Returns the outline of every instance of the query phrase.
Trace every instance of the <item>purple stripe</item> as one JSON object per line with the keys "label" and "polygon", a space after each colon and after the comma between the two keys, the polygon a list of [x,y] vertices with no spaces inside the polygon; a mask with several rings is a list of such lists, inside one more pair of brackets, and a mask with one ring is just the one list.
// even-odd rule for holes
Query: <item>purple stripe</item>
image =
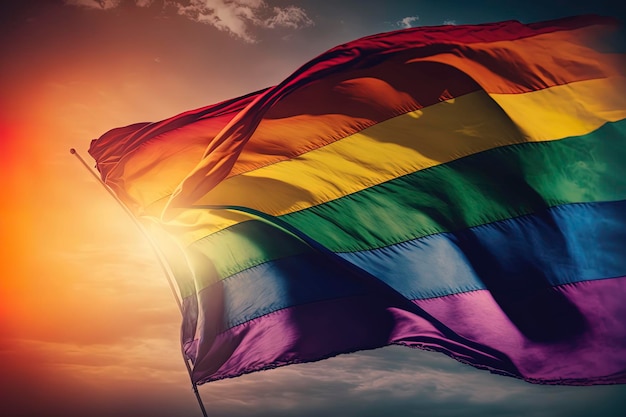
{"label": "purple stripe", "polygon": [[[556,289],[580,314],[584,321],[572,327],[555,319],[555,323],[574,329],[571,335],[560,334],[557,341],[534,341],[524,337],[500,309],[488,291],[483,290],[403,304],[372,295],[336,299],[286,308],[216,334],[214,325],[205,327],[202,344],[197,340],[187,345],[187,351],[197,354],[192,378],[199,384],[261,370],[297,363],[310,362],[345,353],[397,344],[443,352],[465,363],[539,383],[581,384],[626,382],[626,320],[626,303],[622,300],[626,289],[626,277],[564,285]],[[543,313],[540,299],[538,309]]]}
{"label": "purple stripe", "polygon": [[[506,354],[517,367],[522,378],[531,382],[578,385],[607,382],[612,383],[626,383],[626,303],[623,298],[626,293],[626,277],[580,282],[556,287],[555,291],[569,301],[583,319],[582,326],[564,341],[533,341],[526,338],[501,310],[489,292],[484,290],[425,300],[416,300],[415,303],[446,324],[455,332],[478,343],[488,345]],[[560,323],[558,315],[552,317],[539,314],[544,320],[549,321],[556,327],[566,328],[571,325],[571,318],[565,315]],[[532,316],[543,309],[540,299],[536,304],[528,303],[526,307],[528,315]],[[406,319],[406,327],[398,330],[398,342],[405,335],[410,334],[410,319]]]}
{"label": "purple stripe", "polygon": [[394,343],[397,325],[403,323],[406,317],[410,316],[412,328],[413,345],[429,349],[443,350],[468,362],[486,363],[488,367],[495,369],[506,369],[514,375],[515,371],[505,357],[494,356],[491,348],[478,346],[467,340],[460,340],[409,302],[405,304],[406,308],[379,301],[386,296],[371,295],[341,298],[297,306],[277,311],[229,329],[217,335],[210,330],[211,326],[206,326],[201,343],[197,340],[186,345],[186,351],[197,353],[192,377],[198,384],[289,364],[317,361],[340,354],[386,346]]}

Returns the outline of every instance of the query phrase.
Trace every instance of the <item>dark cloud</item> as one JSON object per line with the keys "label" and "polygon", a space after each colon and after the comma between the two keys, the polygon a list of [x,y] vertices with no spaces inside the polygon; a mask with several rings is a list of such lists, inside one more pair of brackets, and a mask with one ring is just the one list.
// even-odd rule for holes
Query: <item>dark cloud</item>
{"label": "dark cloud", "polygon": [[[608,417],[622,416],[626,399],[626,386],[567,387],[534,385],[515,379],[491,374],[457,362],[441,354],[400,347],[389,347],[381,349],[340,356],[316,363],[297,365],[252,374],[230,380],[213,382],[202,386],[201,393],[215,415],[259,417],[315,416],[374,417],[395,415],[440,417],[467,416],[539,417],[601,415]],[[597,410],[602,410],[602,414],[595,414]]]}

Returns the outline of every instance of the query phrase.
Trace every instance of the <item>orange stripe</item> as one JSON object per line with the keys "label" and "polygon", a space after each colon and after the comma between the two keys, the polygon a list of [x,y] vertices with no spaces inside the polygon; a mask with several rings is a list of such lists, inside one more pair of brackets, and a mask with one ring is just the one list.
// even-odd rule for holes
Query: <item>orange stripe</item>
{"label": "orange stripe", "polygon": [[598,29],[592,27],[579,29],[573,32],[554,32],[518,40],[460,45],[450,45],[447,52],[425,57],[413,58],[406,52],[372,67],[329,75],[292,92],[277,102],[268,110],[241,152],[228,177],[238,175],[270,164],[289,159],[328,144],[390,118],[483,88],[487,93],[502,94],[523,93],[584,80],[605,78],[626,73],[626,55],[601,53],[592,49],[586,44],[585,35]]}

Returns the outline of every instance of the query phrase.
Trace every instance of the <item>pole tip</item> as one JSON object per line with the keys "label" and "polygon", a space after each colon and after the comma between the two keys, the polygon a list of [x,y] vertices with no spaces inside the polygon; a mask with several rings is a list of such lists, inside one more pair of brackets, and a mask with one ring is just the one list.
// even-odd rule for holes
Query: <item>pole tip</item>
{"label": "pole tip", "polygon": [[75,154],[76,152],[75,148],[70,148],[69,152],[72,154]]}

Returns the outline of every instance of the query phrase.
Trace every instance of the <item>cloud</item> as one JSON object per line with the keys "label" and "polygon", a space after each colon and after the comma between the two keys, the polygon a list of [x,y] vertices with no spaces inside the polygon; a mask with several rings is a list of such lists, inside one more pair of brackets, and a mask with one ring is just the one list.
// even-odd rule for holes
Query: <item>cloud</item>
{"label": "cloud", "polygon": [[283,27],[293,28],[296,29],[305,26],[309,26],[313,25],[313,21],[308,17],[303,9],[293,6],[288,6],[284,8],[274,7],[273,9],[274,15],[264,20],[264,27],[268,28]]}
{"label": "cloud", "polygon": [[[315,417],[320,415],[350,417],[376,417],[389,415],[442,417],[473,416],[526,417],[584,417],[590,415],[617,417],[623,415],[625,386],[570,387],[533,385],[511,378],[495,375],[459,363],[442,354],[394,346],[387,348],[342,355],[320,362],[294,365],[213,382],[200,387],[203,400],[211,409],[210,415],[238,417]],[[83,344],[18,340],[7,346],[0,343],[0,372],[10,361],[21,364],[11,369],[11,379],[20,378],[8,387],[18,399],[22,388],[44,405],[46,400],[66,417],[88,415],[92,417],[177,416],[197,416],[198,411],[190,393],[189,384],[175,337],[127,337],[114,344]],[[11,415],[52,415],[43,413],[19,414],[24,405]],[[31,407],[41,407],[35,402]]]}
{"label": "cloud", "polygon": [[456,21],[454,20],[447,19],[443,21],[443,25],[456,25]]}
{"label": "cloud", "polygon": [[257,39],[249,32],[252,26],[268,29],[272,29],[280,27],[297,29],[313,25],[313,21],[308,17],[304,9],[295,6],[277,7],[270,7],[264,0],[192,0],[186,3],[174,1],[170,3],[176,7],[179,13],[195,21],[211,25],[247,42],[253,43]]}
{"label": "cloud", "polygon": [[[180,318],[176,303],[163,273],[158,266],[154,255],[147,245],[120,243],[86,245],[75,247],[69,251],[52,251],[41,258],[42,272],[50,269],[63,271],[63,281],[62,285],[46,278],[35,281],[40,291],[35,295],[20,299],[24,310],[19,319],[24,328],[28,328],[31,337],[50,342],[69,342],[79,344],[114,344],[127,337],[155,338],[170,335],[175,338],[179,332]],[[40,314],[41,309],[48,311],[44,316]],[[34,276],[48,276],[43,272]]]}
{"label": "cloud", "polygon": [[64,0],[65,4],[75,6],[79,6],[83,7],[101,9],[105,10],[117,7],[121,2],[121,0]]}
{"label": "cloud", "polygon": [[[210,25],[248,43],[254,43],[258,40],[251,32],[252,28],[271,29],[283,28],[298,29],[315,25],[313,21],[302,8],[292,5],[281,7],[273,6],[262,0],[163,0],[163,7],[175,10],[177,14],[196,22]],[[119,0],[64,0],[66,5],[105,10],[118,7],[123,2]],[[134,4],[139,7],[150,7],[155,0],[135,0]]]}
{"label": "cloud", "polygon": [[[169,338],[127,338],[113,344],[76,344],[68,342],[51,342],[23,339],[16,339],[0,344],[0,373],[6,383],[3,387],[3,415],[55,417],[59,416],[70,417],[86,416],[95,417],[128,417],[143,416],[160,417],[197,415],[197,408],[190,394],[189,381],[180,352],[176,336]],[[29,401],[23,401],[24,392],[28,392]]]}
{"label": "cloud", "polygon": [[[105,10],[115,8],[121,4],[121,0],[64,0],[65,5],[79,6],[88,8],[101,9]],[[135,0],[135,4],[139,7],[148,7],[152,4],[154,0]]]}
{"label": "cloud", "polygon": [[389,415],[443,417],[472,416],[528,417],[577,416],[592,415],[597,407],[602,407],[602,416],[617,417],[623,408],[619,407],[625,386],[568,387],[533,385],[516,379],[491,374],[460,363],[442,354],[394,346],[386,348],[343,355],[316,363],[293,365],[273,370],[255,373],[228,380],[216,381],[201,387],[203,397],[215,415],[258,417],[311,417],[323,415],[349,417],[375,417]]}
{"label": "cloud", "polygon": [[413,27],[413,23],[418,21],[419,20],[419,16],[407,16],[395,23],[399,26],[403,28],[408,28]]}

